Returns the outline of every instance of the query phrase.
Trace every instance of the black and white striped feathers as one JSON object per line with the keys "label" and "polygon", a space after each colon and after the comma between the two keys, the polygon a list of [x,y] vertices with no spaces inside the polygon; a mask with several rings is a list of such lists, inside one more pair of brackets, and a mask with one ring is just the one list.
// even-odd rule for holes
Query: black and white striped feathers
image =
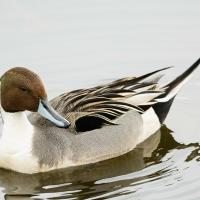
{"label": "black and white striped feathers", "polygon": [[129,111],[134,110],[142,114],[148,109],[153,106],[161,102],[166,102],[173,98],[187,79],[200,63],[200,59],[195,63],[189,69],[176,79],[170,83],[163,87],[159,86],[158,81],[163,76],[159,76],[152,78],[156,74],[165,70],[169,69],[170,67],[165,68],[158,70],[152,72],[138,77],[130,77],[117,80],[108,84],[103,85],[87,89],[82,89],[63,94],[56,98],[51,101],[51,103],[54,108],[71,122],[71,126],[78,131],[83,131],[90,130],[101,127],[104,124],[111,125],[115,125],[115,119]]}

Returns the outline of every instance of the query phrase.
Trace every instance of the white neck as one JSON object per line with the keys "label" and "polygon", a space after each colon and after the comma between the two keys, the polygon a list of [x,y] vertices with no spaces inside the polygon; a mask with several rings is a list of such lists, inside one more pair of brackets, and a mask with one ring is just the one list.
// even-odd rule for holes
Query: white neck
{"label": "white neck", "polygon": [[3,119],[3,127],[1,140],[0,140],[2,145],[5,145],[7,151],[11,153],[12,151],[13,153],[23,149],[27,144],[28,142],[30,146],[31,139],[33,135],[33,127],[27,118],[26,114],[25,112],[21,112],[11,113],[5,112],[1,107],[1,111]]}
{"label": "white neck", "polygon": [[23,134],[17,131],[21,129],[21,128],[25,129],[29,128],[28,129],[32,126],[27,118],[26,113],[24,112],[9,113],[4,111],[3,110],[2,115],[4,124],[3,125],[3,129],[6,128],[12,130],[10,129],[15,130],[14,133],[10,133],[13,134]]}

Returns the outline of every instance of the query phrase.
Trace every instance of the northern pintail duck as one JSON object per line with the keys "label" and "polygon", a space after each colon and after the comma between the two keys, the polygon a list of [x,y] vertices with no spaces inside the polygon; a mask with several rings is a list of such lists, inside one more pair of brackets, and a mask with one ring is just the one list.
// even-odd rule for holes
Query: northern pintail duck
{"label": "northern pintail duck", "polygon": [[[6,72],[1,78],[1,92],[0,96],[1,104],[1,112],[3,120],[3,126],[2,135],[0,139],[0,167],[24,173],[38,173],[71,166],[75,166],[98,162],[104,160],[119,156],[132,150],[139,144],[149,137],[160,128],[166,117],[176,95],[182,86],[188,79],[200,63],[200,58],[188,69],[181,75],[167,85],[161,86],[158,83],[160,77],[151,78],[156,74],[169,68],[165,68],[137,77],[124,78],[107,84],[87,89],[82,89],[63,94],[55,98],[48,103],[47,96],[44,86],[38,75],[28,69],[20,67],[13,68]],[[29,111],[34,112],[27,117],[25,111]]]}

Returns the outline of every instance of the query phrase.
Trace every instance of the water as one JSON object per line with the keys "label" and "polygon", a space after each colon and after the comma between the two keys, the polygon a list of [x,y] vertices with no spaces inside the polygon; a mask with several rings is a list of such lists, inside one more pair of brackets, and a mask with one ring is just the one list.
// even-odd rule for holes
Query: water
{"label": "water", "polygon": [[[0,51],[1,55],[0,66],[0,75],[12,66],[26,66],[40,74],[44,81],[50,98],[63,92],[78,88],[92,86],[126,76],[142,74],[163,67],[173,65],[177,67],[170,70],[163,82],[173,78],[185,69],[200,56],[200,24],[199,1],[195,0],[185,2],[177,0],[171,0],[163,2],[156,0],[148,1],[88,0],[82,1],[78,0],[72,1],[34,1],[1,1],[0,12]],[[200,182],[200,133],[199,128],[200,74],[198,69],[191,81],[184,87],[177,97],[166,121],[165,126],[132,152],[117,158],[91,165],[61,170],[54,172],[35,175],[24,175],[0,169],[0,199],[135,199],[139,200],[174,199],[195,200],[200,198],[199,186]]]}

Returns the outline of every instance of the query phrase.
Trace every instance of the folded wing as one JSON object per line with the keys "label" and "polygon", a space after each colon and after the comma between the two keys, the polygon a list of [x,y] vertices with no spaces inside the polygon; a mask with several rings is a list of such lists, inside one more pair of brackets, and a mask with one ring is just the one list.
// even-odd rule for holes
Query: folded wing
{"label": "folded wing", "polygon": [[68,93],[63,94],[57,97],[51,101],[52,106],[61,114],[69,120],[71,124],[71,129],[77,132],[82,132],[92,130],[100,127],[104,125],[115,125],[115,119],[119,117],[129,111],[134,110],[138,112],[143,113],[146,108],[156,103],[155,98],[163,94],[166,88],[159,88],[158,82],[161,76],[152,77],[159,72],[160,72],[170,68],[168,67],[143,75],[139,77],[129,77],[117,80],[108,84],[103,85],[87,89],[76,90]]}

